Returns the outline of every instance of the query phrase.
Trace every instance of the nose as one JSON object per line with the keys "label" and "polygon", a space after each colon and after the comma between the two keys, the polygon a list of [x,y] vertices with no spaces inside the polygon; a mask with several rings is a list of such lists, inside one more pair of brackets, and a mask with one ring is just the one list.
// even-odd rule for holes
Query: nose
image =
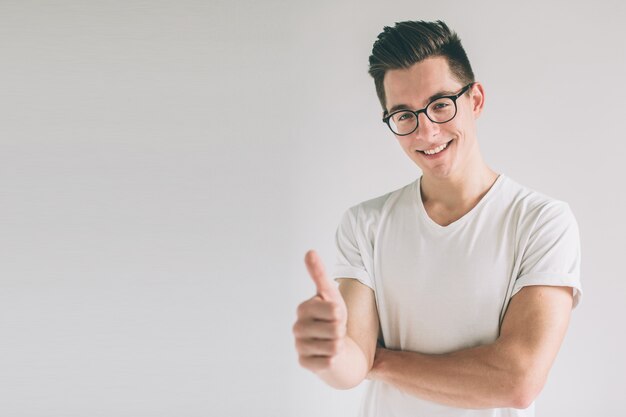
{"label": "nose", "polygon": [[437,123],[433,123],[426,115],[425,113],[418,114],[418,127],[414,132],[415,138],[426,145],[436,142],[437,138],[436,137],[439,132],[439,126]]}

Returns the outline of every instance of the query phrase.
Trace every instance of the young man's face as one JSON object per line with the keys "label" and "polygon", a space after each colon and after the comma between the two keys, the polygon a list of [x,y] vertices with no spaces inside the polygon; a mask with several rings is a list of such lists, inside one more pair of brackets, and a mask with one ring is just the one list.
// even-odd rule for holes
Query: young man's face
{"label": "young man's face", "polygon": [[[481,84],[477,83],[456,100],[457,112],[453,119],[443,124],[434,123],[421,112],[418,118],[418,128],[411,134],[404,136],[396,136],[405,153],[420,167],[425,176],[441,179],[454,179],[462,176],[473,166],[472,161],[479,156],[476,141],[475,121],[482,111],[484,97]],[[442,57],[434,57],[415,64],[408,69],[389,70],[385,75],[384,82],[387,110],[389,114],[401,105],[401,108],[415,111],[426,107],[434,96],[456,94],[465,86],[452,76],[446,59]],[[445,150],[433,155],[427,155],[420,151],[435,149],[447,143]]]}

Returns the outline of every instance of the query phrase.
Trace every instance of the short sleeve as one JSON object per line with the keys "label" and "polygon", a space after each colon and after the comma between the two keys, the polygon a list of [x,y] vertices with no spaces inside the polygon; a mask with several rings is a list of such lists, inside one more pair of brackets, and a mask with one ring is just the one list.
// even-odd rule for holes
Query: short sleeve
{"label": "short sleeve", "polygon": [[573,309],[577,306],[582,298],[582,290],[580,280],[580,268],[581,256],[579,230],[577,222],[568,204],[559,201],[547,205],[541,210],[533,226],[523,251],[519,274],[512,293],[514,295],[525,286],[536,285],[569,286],[573,288]]}
{"label": "short sleeve", "polygon": [[352,278],[356,279],[365,285],[375,290],[373,280],[371,275],[368,271],[367,265],[371,264],[371,257],[367,250],[367,246],[363,240],[364,234],[362,230],[355,230],[357,221],[355,211],[359,207],[353,207],[344,212],[341,219],[335,235],[336,261],[331,275],[333,279],[344,278]]}

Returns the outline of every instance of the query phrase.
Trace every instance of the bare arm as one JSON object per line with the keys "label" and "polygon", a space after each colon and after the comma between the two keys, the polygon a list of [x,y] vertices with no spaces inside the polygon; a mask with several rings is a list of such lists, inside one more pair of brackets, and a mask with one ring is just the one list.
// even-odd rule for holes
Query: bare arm
{"label": "bare arm", "polygon": [[506,313],[499,338],[493,343],[442,355],[428,355],[412,352],[378,349],[373,367],[367,378],[381,380],[415,396],[435,402],[463,408],[491,408],[504,407],[527,408],[541,390],[560,347],[568,325],[572,306],[572,289],[568,287],[530,286],[524,288],[513,297]]}
{"label": "bare arm", "polygon": [[353,279],[341,279],[338,290],[326,277],[322,264],[315,253],[309,252],[305,258],[308,270],[316,285],[318,294],[312,298],[300,304],[298,308],[298,318],[293,328],[300,365],[312,371],[333,388],[344,389],[355,387],[364,380],[373,364],[379,327],[379,323],[373,290]]}

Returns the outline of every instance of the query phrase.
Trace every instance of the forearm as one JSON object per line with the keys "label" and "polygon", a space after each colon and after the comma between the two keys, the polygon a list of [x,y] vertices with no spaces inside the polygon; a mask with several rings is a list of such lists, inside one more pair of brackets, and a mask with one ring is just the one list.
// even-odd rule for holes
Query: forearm
{"label": "forearm", "polygon": [[527,400],[525,382],[522,377],[524,373],[520,366],[522,362],[517,356],[519,352],[507,345],[496,342],[491,344],[440,355],[429,355],[413,352],[381,349],[377,351],[373,366],[367,378],[380,380],[390,384],[401,390],[423,399],[443,404],[464,408],[489,408],[506,407],[525,408]]}
{"label": "forearm", "polygon": [[339,389],[349,389],[357,386],[364,380],[371,368],[371,366],[362,350],[355,341],[346,335],[345,341],[339,354],[333,360],[330,368],[316,373],[324,382],[333,387]]}

